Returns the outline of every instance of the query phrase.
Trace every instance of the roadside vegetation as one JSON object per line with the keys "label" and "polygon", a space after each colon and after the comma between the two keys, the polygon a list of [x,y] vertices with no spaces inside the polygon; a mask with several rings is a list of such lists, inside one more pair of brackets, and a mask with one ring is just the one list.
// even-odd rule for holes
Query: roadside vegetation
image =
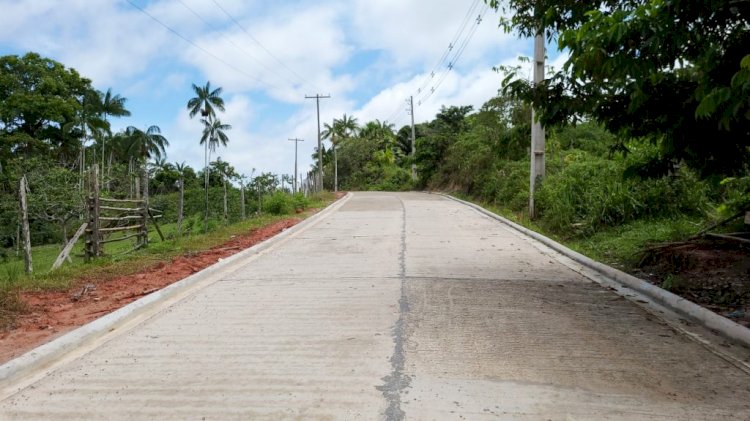
{"label": "roadside vegetation", "polygon": [[[232,237],[330,203],[332,195],[305,195],[292,192],[292,177],[247,169],[238,169],[217,155],[220,148],[229,144],[231,126],[221,121],[219,115],[224,109],[222,89],[210,85],[192,85],[192,98],[186,103],[186,113],[191,117],[199,117],[202,128],[191,143],[204,153],[204,167],[196,170],[183,162],[167,162],[166,149],[170,142],[158,126],[139,127],[129,126],[115,133],[110,127],[112,118],[128,118],[127,99],[108,90],[101,92],[74,69],[34,53],[0,57],[0,327],[7,325],[24,306],[18,295],[23,291],[42,289],[66,290],[82,278],[96,279],[131,273],[181,254],[198,252],[218,245]],[[104,227],[118,229],[142,222],[111,203],[146,203],[157,216],[163,239],[157,233],[154,218],[147,222],[149,242],[145,246],[143,236],[131,235],[124,241],[103,244],[103,254],[84,264],[84,234],[75,245],[68,259],[59,270],[51,271],[52,265],[63,247],[88,218],[89,207],[87,200],[96,184],[101,199],[120,200],[107,202],[111,212],[122,212],[119,216],[109,214],[100,220]],[[25,219],[28,223],[30,259],[26,259]],[[106,235],[106,241],[125,237],[125,232]],[[88,174],[95,165],[98,169],[96,181]],[[25,196],[26,219],[19,202]]]}
{"label": "roadside vegetation", "polygon": [[[698,5],[691,1],[599,2],[570,2],[515,0],[486,3],[505,12],[500,27],[531,40],[543,27],[546,40],[569,57],[562,69],[547,69],[546,80],[535,85],[525,78],[527,66],[502,66],[496,69],[504,78],[498,92],[478,109],[458,104],[444,106],[433,120],[416,125],[416,155],[410,156],[410,127],[395,128],[387,122],[366,122],[337,138],[338,184],[346,189],[385,190],[427,189],[451,192],[483,205],[562,242],[583,253],[646,278],[659,285],[750,324],[750,265],[747,228],[741,218],[750,208],[750,76],[748,6],[727,0],[717,0]],[[533,220],[528,217],[531,107],[547,130],[546,172],[534,196],[537,214]],[[334,155],[326,150],[325,175],[333,174]],[[410,165],[416,164],[418,180],[410,179]]]}

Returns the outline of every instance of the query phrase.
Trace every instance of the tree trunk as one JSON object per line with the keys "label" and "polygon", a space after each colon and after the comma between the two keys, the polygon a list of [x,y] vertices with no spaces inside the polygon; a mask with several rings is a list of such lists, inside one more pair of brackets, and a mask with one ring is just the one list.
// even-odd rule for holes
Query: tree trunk
{"label": "tree trunk", "polygon": [[31,243],[29,225],[28,216],[27,199],[26,195],[27,189],[27,182],[25,174],[19,182],[19,201],[21,217],[21,227],[23,234],[24,264],[25,272],[30,275],[33,271],[31,248]]}
{"label": "tree trunk", "polygon": [[222,175],[223,181],[223,211],[224,223],[227,224],[228,222],[228,210],[227,195],[226,176]]}
{"label": "tree trunk", "polygon": [[208,191],[209,185],[209,179],[208,156],[208,144],[207,140],[205,144],[204,160],[205,164],[204,171],[205,204],[204,227],[204,232],[208,232],[208,205],[209,195]]}
{"label": "tree trunk", "polygon": [[110,154],[109,155],[108,160],[107,171],[106,186],[108,192],[111,188],[111,182],[112,164],[114,152],[114,148],[111,146]]}
{"label": "tree trunk", "polygon": [[241,216],[242,220],[245,220],[246,218],[245,199],[244,192],[244,184],[241,184],[241,189],[240,193],[241,197]]}
{"label": "tree trunk", "polygon": [[134,178],[134,183],[135,199],[137,200],[141,198],[141,179],[140,175],[136,174]]}
{"label": "tree trunk", "polygon": [[181,231],[183,219],[184,194],[184,180],[182,177],[180,180],[180,191],[178,209],[178,215],[177,228],[178,236],[181,236]]}

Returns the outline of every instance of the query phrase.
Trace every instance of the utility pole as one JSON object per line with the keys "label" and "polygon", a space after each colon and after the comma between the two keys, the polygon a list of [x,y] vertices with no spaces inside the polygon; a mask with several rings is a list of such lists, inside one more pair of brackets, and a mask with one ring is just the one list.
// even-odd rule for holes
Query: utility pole
{"label": "utility pole", "polygon": [[317,128],[318,150],[318,191],[322,190],[323,178],[323,170],[322,151],[321,140],[320,123],[319,100],[322,99],[330,98],[330,95],[323,95],[317,94],[313,96],[304,95],[306,99],[316,99],[317,121]]}
{"label": "utility pole", "polygon": [[[531,153],[529,211],[531,219],[536,217],[536,212],[534,199],[536,184],[541,181],[545,174],[545,131],[541,124],[537,119],[537,115],[536,110],[532,108],[531,144],[530,153]],[[535,38],[534,55],[534,70],[533,75],[534,81],[534,85],[538,86],[544,79],[545,51],[544,29],[540,29]]]}
{"label": "utility pole", "polygon": [[412,180],[416,181],[417,177],[416,170],[416,165],[414,161],[415,157],[415,134],[414,113],[413,100],[413,96],[410,96],[408,101],[410,108],[409,113],[411,117],[411,153],[412,163],[411,167],[412,175]]}
{"label": "utility pole", "polygon": [[297,193],[297,158],[298,142],[305,141],[302,139],[294,138],[290,138],[289,141],[294,141],[295,143],[295,157],[294,176],[293,189],[293,193]]}

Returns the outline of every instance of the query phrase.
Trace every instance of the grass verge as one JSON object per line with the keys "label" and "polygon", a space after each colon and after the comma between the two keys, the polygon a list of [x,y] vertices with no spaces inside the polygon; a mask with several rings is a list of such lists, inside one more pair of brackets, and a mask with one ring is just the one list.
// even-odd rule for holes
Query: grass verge
{"label": "grass verge", "polygon": [[25,310],[20,296],[20,292],[36,290],[66,290],[84,280],[104,280],[123,275],[134,274],[160,262],[168,262],[175,257],[186,254],[197,253],[221,245],[236,235],[243,234],[291,217],[307,218],[314,213],[314,209],[323,208],[335,200],[334,194],[325,192],[311,197],[307,210],[300,214],[294,212],[276,215],[264,214],[231,224],[225,225],[218,221],[213,221],[208,225],[216,227],[207,233],[194,233],[178,236],[175,223],[159,225],[167,240],[162,242],[155,230],[149,232],[150,243],[148,247],[131,252],[133,242],[124,241],[105,245],[106,256],[97,259],[90,263],[84,263],[82,239],[74,248],[71,254],[72,262],[67,262],[58,270],[51,272],[50,268],[62,248],[58,245],[46,245],[32,248],[32,259],[35,272],[29,276],[23,272],[23,261],[13,255],[13,251],[7,251],[5,255],[11,255],[0,263],[0,328],[11,326],[16,315]]}
{"label": "grass verge", "polygon": [[601,229],[592,235],[586,236],[555,232],[550,230],[530,219],[527,213],[513,211],[503,207],[488,203],[484,203],[465,196],[456,195],[460,198],[477,204],[520,225],[546,236],[592,259],[606,264],[627,272],[632,272],[636,267],[642,256],[642,251],[655,244],[682,240],[696,233],[703,225],[705,221],[697,218],[688,217],[638,220],[615,227]]}

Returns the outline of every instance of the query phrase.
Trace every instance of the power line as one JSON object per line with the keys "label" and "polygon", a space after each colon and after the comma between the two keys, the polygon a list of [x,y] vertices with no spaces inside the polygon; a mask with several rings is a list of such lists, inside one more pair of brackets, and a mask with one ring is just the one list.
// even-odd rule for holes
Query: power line
{"label": "power line", "polygon": [[441,76],[436,84],[432,86],[428,92],[418,101],[418,105],[429,99],[439,87],[453,68],[460,58],[465,49],[477,30],[483,18],[484,12],[485,14],[488,8],[486,7],[476,19],[477,24],[472,27],[472,28],[453,57],[448,66]]}
{"label": "power line", "polygon": [[223,33],[214,25],[208,21],[193,9],[181,0],[177,0],[182,6],[193,14],[197,18],[210,28],[215,31],[221,34],[221,37],[225,39],[229,43],[246,56],[267,70],[270,74],[279,76],[283,78],[292,85],[298,84],[268,66],[232,40],[229,36]]}
{"label": "power line", "polygon": [[246,28],[242,25],[223,7],[219,4],[217,0],[211,0],[223,13],[227,15],[232,22],[239,28],[252,40],[271,57],[279,64],[300,81],[302,85],[306,85],[312,87],[310,83],[303,77],[301,76],[283,62],[261,43],[254,36],[248,32]]}
{"label": "power line", "polygon": [[[447,72],[453,69],[458,59],[476,30],[488,8],[486,4],[484,9],[475,21],[478,23],[471,28],[466,38],[459,42],[465,31],[467,26],[480,3],[480,0],[474,0],[468,9],[453,37],[445,50],[436,64],[424,78],[422,82],[412,96],[425,96],[422,100],[418,101],[417,106],[420,106],[422,102],[434,93],[445,78]],[[406,116],[404,107],[398,107],[389,116],[386,121],[400,121]],[[448,69],[441,74],[439,69],[443,68],[446,59],[450,56],[451,52],[454,52],[453,59],[449,62]],[[431,81],[434,81],[437,76],[438,83],[427,89]]]}
{"label": "power line", "polygon": [[416,93],[420,94],[422,90],[426,88],[430,80],[434,78],[435,73],[442,67],[446,59],[454,48],[455,48],[458,41],[475,12],[476,9],[479,4],[480,0],[474,0],[463,19],[457,31],[441,57],[432,69],[430,73],[430,77],[426,77],[422,85],[418,89]]}
{"label": "power line", "polygon": [[144,9],[135,4],[130,0],[126,0],[129,4],[147,16],[172,33],[195,48],[201,51],[205,54],[215,59],[230,68],[270,88],[276,88],[278,87],[248,73],[224,60],[207,50],[195,43],[167,25]]}
{"label": "power line", "polygon": [[[420,87],[415,94],[419,97],[416,105],[420,106],[435,93],[451,71],[455,68],[456,64],[463,54],[480,25],[489,8],[486,4],[474,20],[476,22],[462,40],[455,39],[449,46],[448,51],[453,52],[452,56],[449,54],[442,58],[439,63],[444,63],[446,58],[451,58],[446,67],[440,72],[436,74],[434,69],[429,75],[424,78],[428,81],[437,77],[437,81],[427,89]],[[396,119],[393,121],[400,121],[405,115],[405,109],[401,107],[390,115],[389,119]],[[460,28],[458,34],[463,34],[466,25],[464,21]],[[469,13],[473,13],[476,3],[469,9]],[[424,88],[430,84],[423,84]]]}

